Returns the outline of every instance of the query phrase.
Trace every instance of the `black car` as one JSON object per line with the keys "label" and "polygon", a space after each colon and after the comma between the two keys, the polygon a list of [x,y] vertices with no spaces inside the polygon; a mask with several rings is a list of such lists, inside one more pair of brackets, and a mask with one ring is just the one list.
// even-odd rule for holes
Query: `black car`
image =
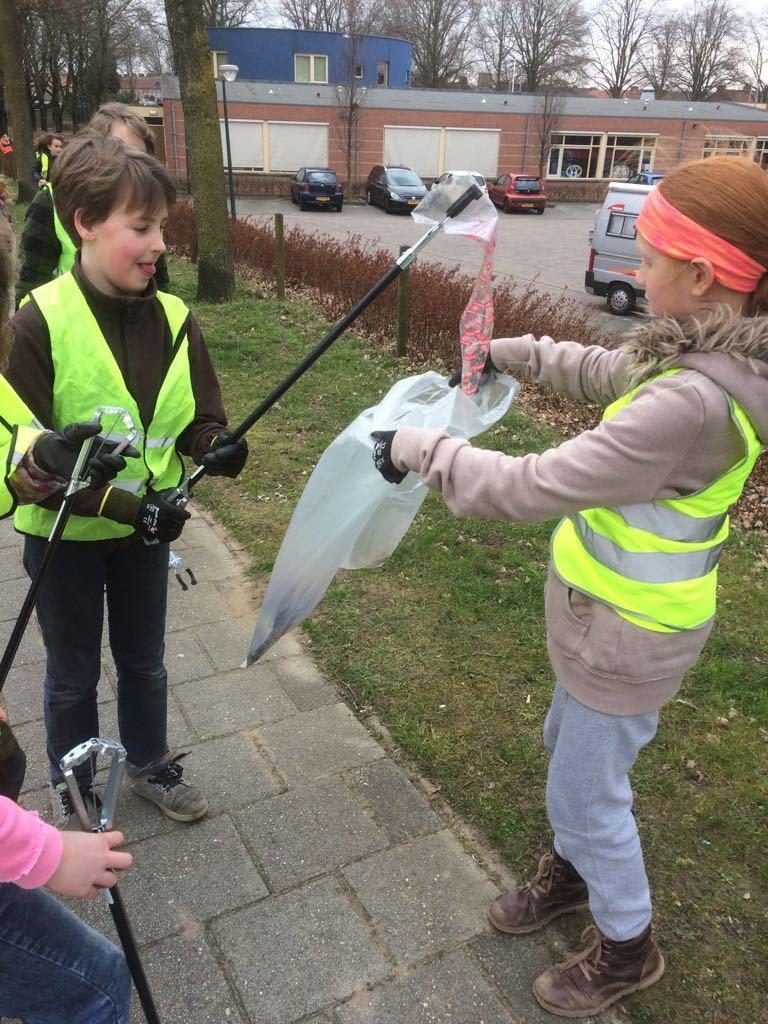
{"label": "black car", "polygon": [[290,196],[292,203],[297,204],[303,212],[308,206],[329,207],[341,212],[343,205],[343,187],[335,172],[327,168],[302,167],[290,183]]}
{"label": "black car", "polygon": [[428,192],[421,179],[412,168],[398,165],[377,165],[371,170],[366,183],[366,200],[369,205],[380,205],[388,214],[397,210],[412,210]]}

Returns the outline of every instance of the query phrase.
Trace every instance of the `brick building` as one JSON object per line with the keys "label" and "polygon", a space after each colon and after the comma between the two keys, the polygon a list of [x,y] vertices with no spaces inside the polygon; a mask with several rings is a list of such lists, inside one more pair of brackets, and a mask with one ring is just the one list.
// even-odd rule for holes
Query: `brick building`
{"label": "brick building", "polygon": [[[736,103],[605,99],[576,96],[562,97],[562,110],[542,128],[541,99],[533,95],[410,89],[373,89],[364,96],[355,132],[352,160],[354,182],[364,181],[371,166],[380,162],[409,164],[426,180],[449,168],[473,169],[493,178],[507,171],[538,173],[540,151],[544,150],[543,171],[553,198],[594,200],[601,196],[608,180],[624,178],[638,169],[668,170],[683,161],[717,153],[750,156],[768,169],[768,111]],[[238,80],[227,87],[232,159],[239,193],[267,194],[285,191],[285,180],[303,165],[329,166],[345,177],[347,160],[344,114],[347,95],[342,87]],[[168,167],[183,187],[187,174],[183,116],[177,78],[163,76],[165,142]]]}

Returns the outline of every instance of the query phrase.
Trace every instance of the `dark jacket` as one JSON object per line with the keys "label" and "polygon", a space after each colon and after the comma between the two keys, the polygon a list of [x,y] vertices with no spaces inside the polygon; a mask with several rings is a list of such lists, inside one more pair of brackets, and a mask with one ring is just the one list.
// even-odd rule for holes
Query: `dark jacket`
{"label": "dark jacket", "polygon": [[[61,245],[55,231],[53,211],[53,199],[50,191],[45,188],[40,190],[28,207],[20,242],[18,257],[20,272],[16,295],[17,306],[26,294],[35,288],[47,283],[54,278],[61,252]],[[170,291],[166,258],[162,254],[156,265],[155,280],[158,290]]]}
{"label": "dark jacket", "polygon": [[[150,422],[163,379],[172,359],[172,339],[164,311],[156,297],[157,287],[152,280],[140,296],[113,298],[95,289],[83,275],[78,254],[72,271],[115,359],[125,382],[139,409],[144,430]],[[45,428],[54,427],[52,411],[54,371],[48,327],[35,304],[33,299],[16,313],[13,322],[15,342],[5,376]],[[188,329],[192,389],[195,399],[195,417],[176,441],[177,450],[199,464],[214,438],[227,424],[217,378],[199,327],[191,314]],[[102,514],[116,521],[132,524],[138,511],[139,499],[127,492],[112,489]],[[105,492],[87,489],[79,494],[75,506],[78,515],[97,515]],[[61,495],[41,504],[49,508],[57,508]]]}

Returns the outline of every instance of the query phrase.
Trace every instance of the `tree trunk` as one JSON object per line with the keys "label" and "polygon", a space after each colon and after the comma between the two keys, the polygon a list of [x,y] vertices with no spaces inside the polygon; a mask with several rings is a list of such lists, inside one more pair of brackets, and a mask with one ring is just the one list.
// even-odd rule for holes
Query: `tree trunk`
{"label": "tree trunk", "polygon": [[230,237],[216,90],[204,22],[202,0],[164,0],[167,20],[174,58],[179,77],[198,236],[198,298],[208,301],[224,301],[232,296],[234,289],[234,273]]}
{"label": "tree trunk", "polygon": [[23,50],[15,0],[0,0],[0,65],[2,69],[12,128],[19,201],[30,200],[36,195],[32,182],[32,171],[34,160],[32,129],[27,102],[27,92],[22,57]]}

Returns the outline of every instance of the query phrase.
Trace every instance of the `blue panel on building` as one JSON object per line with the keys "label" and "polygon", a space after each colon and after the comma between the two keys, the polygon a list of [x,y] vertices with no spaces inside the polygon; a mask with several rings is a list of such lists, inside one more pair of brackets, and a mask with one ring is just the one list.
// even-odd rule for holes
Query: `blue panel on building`
{"label": "blue panel on building", "polygon": [[[336,85],[349,83],[352,75],[359,86],[403,88],[410,86],[410,73],[412,58],[412,44],[406,40],[381,36],[364,36],[355,41],[338,33],[289,29],[251,28],[220,28],[207,30],[210,49],[227,55],[218,62],[236,64],[239,69],[238,77],[245,80],[284,82],[298,81]],[[317,61],[316,57],[326,57],[326,61]]]}

